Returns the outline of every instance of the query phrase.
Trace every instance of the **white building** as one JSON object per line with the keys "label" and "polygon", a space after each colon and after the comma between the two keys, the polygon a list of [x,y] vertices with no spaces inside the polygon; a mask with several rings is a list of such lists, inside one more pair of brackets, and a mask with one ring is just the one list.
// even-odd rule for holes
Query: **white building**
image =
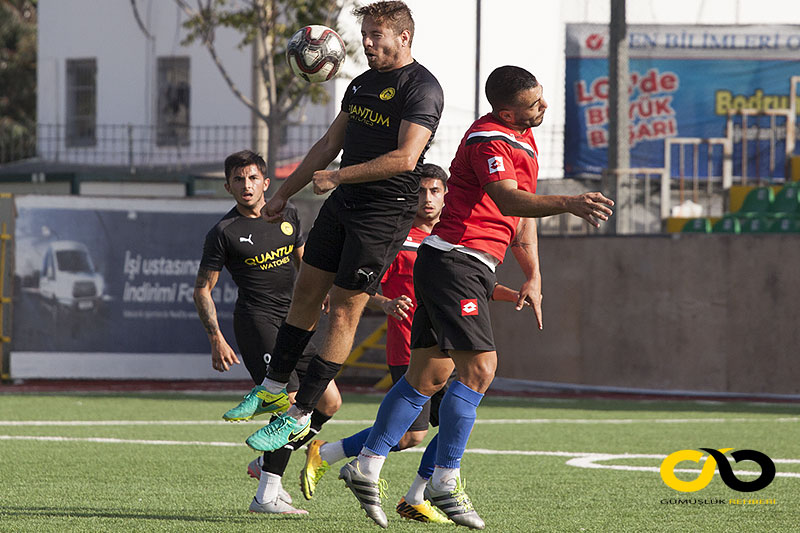
{"label": "white building", "polygon": [[[202,44],[183,46],[185,13],[171,0],[135,0],[142,26],[137,23],[130,0],[39,0],[38,121],[40,125],[39,152],[43,159],[103,165],[128,165],[181,164],[221,159],[228,152],[251,146],[250,132],[253,121],[250,111],[233,94]],[[556,3],[539,0],[482,0],[479,89],[493,68],[512,63],[532,71],[544,86],[550,109],[538,135],[543,178],[563,177],[564,72],[565,24],[571,22],[608,23],[610,0],[566,0]],[[445,93],[445,110],[436,140],[427,160],[447,167],[464,131],[475,116],[476,0],[408,0],[416,21],[413,55],[439,78]],[[783,24],[800,23],[800,3],[775,0],[629,0],[626,10],[629,24]],[[296,121],[317,127],[296,130],[302,138],[296,145],[308,147],[335,115],[347,78],[364,68],[350,63],[343,77],[329,85],[333,97],[326,106],[310,106],[298,111]],[[241,92],[252,98],[252,50],[236,48],[240,37],[232,31],[217,31],[217,52]],[[359,29],[349,12],[344,14],[338,29],[352,46],[359,46]],[[480,93],[478,113],[488,112],[488,104]]]}

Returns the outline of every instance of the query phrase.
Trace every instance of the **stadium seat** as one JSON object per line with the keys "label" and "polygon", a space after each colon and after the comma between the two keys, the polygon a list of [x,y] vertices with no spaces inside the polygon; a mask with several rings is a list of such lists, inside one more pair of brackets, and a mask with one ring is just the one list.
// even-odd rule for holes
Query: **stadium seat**
{"label": "stadium seat", "polygon": [[800,211],[800,187],[787,184],[776,194],[773,202],[770,207],[770,212],[777,214],[777,213],[794,215]]}
{"label": "stadium seat", "polygon": [[741,220],[741,233],[766,233],[770,231],[771,223],[769,218],[761,216],[751,216]]}
{"label": "stadium seat", "polygon": [[750,191],[745,198],[742,206],[738,212],[741,215],[747,216],[764,214],[770,212],[770,207],[774,200],[774,190],[770,187],[765,186],[755,188]]}
{"label": "stadium seat", "polygon": [[770,231],[774,233],[800,233],[800,218],[793,216],[776,216],[772,221]]}
{"label": "stadium seat", "polygon": [[737,234],[741,233],[741,228],[740,223],[737,217],[728,214],[719,219],[712,227],[712,233],[724,233]]}
{"label": "stadium seat", "polygon": [[690,219],[685,223],[681,231],[683,233],[710,233],[712,228],[711,223],[709,219],[704,217]]}

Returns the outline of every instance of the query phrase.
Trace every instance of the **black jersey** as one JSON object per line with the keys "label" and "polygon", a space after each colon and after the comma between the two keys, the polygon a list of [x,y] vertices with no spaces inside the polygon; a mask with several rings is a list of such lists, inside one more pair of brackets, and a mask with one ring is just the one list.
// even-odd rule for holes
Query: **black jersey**
{"label": "black jersey", "polygon": [[289,309],[295,277],[292,252],[304,244],[299,218],[296,209],[290,203],[283,212],[284,222],[271,224],[262,218],[251,218],[241,215],[234,206],[206,235],[200,267],[214,271],[221,271],[223,267],[227,268],[238,288],[235,312],[256,315],[267,315],[280,320],[284,319]]}
{"label": "black jersey", "polygon": [[342,111],[348,113],[349,119],[347,123],[341,167],[362,163],[383,155],[397,148],[400,124],[403,119],[431,130],[431,136],[417,163],[414,171],[403,173],[385,180],[361,183],[339,185],[337,194],[343,194],[345,198],[363,200],[407,198],[412,201],[417,201],[420,171],[424,156],[432,141],[439,122],[443,107],[443,92],[437,80],[425,67],[415,61],[408,65],[388,72],[381,72],[371,69],[355,78],[349,85],[342,100]]}

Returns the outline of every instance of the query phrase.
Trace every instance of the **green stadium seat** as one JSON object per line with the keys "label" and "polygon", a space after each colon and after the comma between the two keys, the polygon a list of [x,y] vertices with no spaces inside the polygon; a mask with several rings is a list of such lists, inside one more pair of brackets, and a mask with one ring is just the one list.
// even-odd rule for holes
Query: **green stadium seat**
{"label": "green stadium seat", "polygon": [[780,213],[793,215],[800,212],[800,187],[788,185],[785,185],[775,196],[774,200],[770,207],[770,213]]}
{"label": "green stadium seat", "polygon": [[693,218],[687,221],[684,225],[681,231],[683,233],[711,233],[712,228],[711,223],[709,219],[704,217],[700,217],[698,218]]}
{"label": "green stadium seat", "polygon": [[800,233],[800,218],[793,216],[777,216],[772,219],[770,231],[774,233]]}
{"label": "green stadium seat", "polygon": [[763,187],[757,187],[751,190],[745,197],[743,204],[738,213],[747,216],[763,214],[770,212],[770,207],[774,200],[774,190],[770,187],[765,186]]}
{"label": "green stadium seat", "polygon": [[761,216],[752,216],[746,218],[741,221],[741,233],[765,233],[770,232],[771,226],[771,222],[769,218]]}
{"label": "green stadium seat", "polygon": [[737,234],[741,233],[741,226],[738,218],[729,214],[719,219],[712,227],[712,233],[722,233]]}

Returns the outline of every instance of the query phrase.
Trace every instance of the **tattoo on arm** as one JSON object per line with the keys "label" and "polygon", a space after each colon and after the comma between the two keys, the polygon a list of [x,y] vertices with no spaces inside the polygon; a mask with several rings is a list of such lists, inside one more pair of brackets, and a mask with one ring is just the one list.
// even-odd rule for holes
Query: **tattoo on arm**
{"label": "tattoo on arm", "polygon": [[511,244],[510,246],[519,248],[528,249],[533,245],[530,243],[523,242],[517,239],[514,239]]}
{"label": "tattoo on arm", "polygon": [[203,268],[199,268],[195,283],[195,288],[202,288],[206,286],[211,279],[211,271]]}
{"label": "tattoo on arm", "polygon": [[208,335],[215,335],[220,332],[215,305],[210,295],[210,290],[204,291],[198,291],[197,289],[207,288],[214,285],[209,283],[212,279],[212,272],[203,268],[199,269],[195,284],[194,302],[201,321]]}

